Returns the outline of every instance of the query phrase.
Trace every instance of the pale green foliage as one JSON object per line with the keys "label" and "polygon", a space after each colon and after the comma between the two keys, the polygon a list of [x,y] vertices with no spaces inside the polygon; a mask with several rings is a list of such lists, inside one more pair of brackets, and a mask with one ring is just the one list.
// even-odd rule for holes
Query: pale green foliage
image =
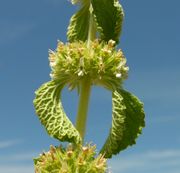
{"label": "pale green foliage", "polygon": [[[128,68],[126,65],[126,59],[121,50],[116,50],[115,46],[119,41],[119,37],[121,33],[124,14],[123,9],[118,0],[70,0],[74,4],[80,4],[80,10],[73,15],[70,21],[67,34],[70,43],[65,44],[59,41],[56,51],[50,51],[49,59],[52,71],[51,74],[52,81],[43,84],[36,92],[36,97],[34,101],[36,112],[41,122],[45,127],[49,135],[61,141],[68,141],[76,144],[83,143],[79,133],[65,114],[60,98],[61,91],[66,84],[70,90],[75,88],[82,89],[85,85],[83,81],[88,81],[89,85],[99,85],[112,91],[112,125],[107,139],[101,151],[104,156],[100,155],[96,159],[94,150],[87,154],[85,150],[81,150],[76,145],[76,150],[65,150],[61,148],[52,148],[49,152],[44,154],[35,160],[36,169],[36,173],[104,173],[106,169],[106,164],[104,158],[109,158],[130,146],[134,144],[136,139],[142,131],[142,128],[145,126],[143,105],[137,97],[130,93],[122,89],[123,81],[127,78]],[[82,108],[83,102],[88,103],[89,93],[87,97],[81,97],[79,107]],[[80,109],[77,111],[84,114],[83,122],[78,124],[85,124],[87,109],[87,105],[84,112]],[[82,116],[80,116],[79,121],[82,120]],[[77,130],[85,128],[83,126]],[[89,152],[92,148],[88,147]],[[82,92],[86,92],[84,89]]]}
{"label": "pale green foliage", "polygon": [[36,173],[105,173],[107,169],[107,165],[106,160],[101,154],[97,156],[96,155],[96,150],[95,152],[96,147],[91,145],[88,145],[83,147],[81,146],[76,147],[76,149],[73,149],[72,146],[68,146],[66,150],[62,147],[56,147],[50,146],[50,151],[42,154],[39,158],[35,159],[34,158],[35,165],[35,169]]}
{"label": "pale green foliage", "polygon": [[34,101],[34,105],[36,110],[36,114],[37,114],[41,122],[45,127],[49,135],[61,141],[67,141],[76,143],[80,143],[81,141],[80,135],[76,129],[66,115],[60,101],[60,93],[62,88],[64,84],[59,81],[55,80],[57,81],[51,81],[44,84],[36,91],[36,97]]}
{"label": "pale green foliage", "polygon": [[88,32],[90,21],[90,11],[92,10],[92,11],[94,18],[94,22],[97,26],[97,30],[100,36],[100,39],[104,41],[109,41],[110,39],[115,40],[117,44],[118,43],[120,34],[121,32],[124,15],[123,10],[121,5],[120,5],[118,0],[92,0],[91,3],[92,5],[90,10],[90,5],[89,1],[82,1],[81,3],[83,4],[78,12],[72,16],[69,27],[68,28],[68,38],[70,42],[82,40],[82,41],[86,41],[88,38]]}
{"label": "pale green foliage", "polygon": [[142,129],[145,125],[144,118],[144,114],[143,105],[136,96],[124,90],[120,89],[113,92],[112,105],[113,103],[112,122],[112,126],[108,137],[100,153],[104,153],[106,158],[111,158],[113,154],[116,154],[123,150],[129,146],[135,144],[135,139],[141,134],[142,130]]}
{"label": "pale green foliage", "polygon": [[99,85],[104,87],[113,91],[115,89],[119,87],[123,80],[127,78],[128,68],[126,65],[126,60],[121,50],[116,51],[115,46],[114,47],[115,42],[111,40],[106,45],[104,42],[98,43],[100,42],[97,40],[91,43],[91,50],[87,47],[87,43],[81,42],[69,43],[65,45],[60,41],[57,48],[53,53],[51,50],[49,58],[52,70],[51,75],[52,79],[63,81],[67,81],[66,82],[70,89],[73,89],[79,86],[84,78],[88,79],[92,85]]}

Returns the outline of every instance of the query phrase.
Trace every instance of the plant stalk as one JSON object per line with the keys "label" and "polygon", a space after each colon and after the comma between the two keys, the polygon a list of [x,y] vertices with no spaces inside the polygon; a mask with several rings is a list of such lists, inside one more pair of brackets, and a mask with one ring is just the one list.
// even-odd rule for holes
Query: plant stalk
{"label": "plant stalk", "polygon": [[84,79],[81,84],[79,100],[78,111],[76,122],[76,127],[80,134],[82,138],[82,142],[84,139],[86,129],[86,125],[88,110],[89,101],[91,90],[91,84],[90,80],[86,79]]}
{"label": "plant stalk", "polygon": [[[80,134],[82,138],[82,143],[84,140],[86,128],[86,124],[88,111],[89,100],[91,91],[91,82],[89,78],[87,77],[86,79],[85,77],[81,84],[80,89],[80,94],[77,117],[76,122],[76,127]],[[87,46],[89,49],[89,53],[91,53],[91,41],[93,41],[96,37],[96,26],[94,21],[93,10],[91,3],[89,9],[90,13],[89,20],[89,28],[87,42]]]}

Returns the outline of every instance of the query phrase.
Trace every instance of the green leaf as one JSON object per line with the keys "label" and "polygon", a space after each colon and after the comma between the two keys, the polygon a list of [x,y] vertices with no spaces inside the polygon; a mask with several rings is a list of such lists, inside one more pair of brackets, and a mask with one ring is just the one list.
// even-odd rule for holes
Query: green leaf
{"label": "green leaf", "polygon": [[80,10],[71,17],[70,23],[68,27],[68,30],[67,34],[69,42],[80,41],[78,40],[85,41],[86,41],[88,37],[89,25],[90,15],[89,6],[87,3],[86,5],[82,6]]}
{"label": "green leaf", "polygon": [[78,132],[69,119],[66,115],[63,108],[62,104],[60,100],[60,94],[63,87],[63,85],[59,80],[57,81],[51,81],[44,84],[35,92],[36,96],[34,100],[34,104],[36,112],[37,116],[38,115],[41,122],[45,127],[49,135],[61,141],[66,141],[70,142],[79,143],[81,142],[81,138]]}
{"label": "green leaf", "polygon": [[98,26],[97,28],[100,34],[101,39],[105,41],[109,41],[111,39],[117,42],[118,44],[120,34],[121,32],[124,15],[123,9],[118,0],[92,0],[93,12],[96,17],[97,26]]}
{"label": "green leaf", "polygon": [[136,143],[135,141],[136,139],[142,131],[142,129],[145,125],[144,118],[145,116],[143,108],[143,104],[141,103],[137,97],[126,91],[121,89],[121,90],[116,91],[113,93],[112,104],[113,108],[112,117],[112,127],[111,127],[109,135],[101,151],[101,153],[105,154],[106,159],[107,158],[111,158],[113,154],[117,154],[122,150],[126,149],[127,147]]}

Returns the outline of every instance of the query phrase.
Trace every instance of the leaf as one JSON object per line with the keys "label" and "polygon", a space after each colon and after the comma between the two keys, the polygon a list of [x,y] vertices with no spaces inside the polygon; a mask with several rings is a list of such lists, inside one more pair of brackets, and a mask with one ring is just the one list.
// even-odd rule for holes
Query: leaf
{"label": "leaf", "polygon": [[70,23],[68,27],[68,30],[67,34],[69,42],[80,41],[78,40],[85,41],[86,41],[88,37],[89,25],[90,15],[89,6],[87,3],[86,5],[82,6],[80,10],[71,17]]}
{"label": "leaf", "polygon": [[121,90],[116,91],[113,93],[112,104],[113,108],[112,117],[112,127],[111,127],[109,135],[101,151],[101,153],[105,154],[106,159],[107,158],[111,158],[113,154],[117,154],[122,150],[126,149],[127,147],[132,145],[136,143],[135,141],[136,139],[142,131],[142,129],[145,125],[144,118],[145,116],[143,108],[143,104],[141,103],[137,97],[126,91],[121,89]]}
{"label": "leaf", "polygon": [[61,141],[66,141],[70,142],[79,143],[81,142],[81,139],[79,133],[75,128],[69,119],[66,115],[63,108],[62,104],[60,100],[60,95],[63,85],[58,81],[51,81],[44,84],[35,92],[36,96],[34,100],[34,107],[35,105],[36,114],[38,115],[41,122],[45,127],[49,135]]}
{"label": "leaf", "polygon": [[100,34],[101,39],[105,41],[109,41],[111,39],[117,42],[118,44],[119,40],[119,37],[121,32],[124,15],[123,9],[118,0],[92,0],[93,12],[96,17],[97,26],[98,26],[97,28]]}

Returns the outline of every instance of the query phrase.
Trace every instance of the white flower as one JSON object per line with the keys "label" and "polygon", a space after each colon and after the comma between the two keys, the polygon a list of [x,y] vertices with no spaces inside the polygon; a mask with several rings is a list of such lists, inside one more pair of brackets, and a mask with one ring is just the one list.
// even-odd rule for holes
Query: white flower
{"label": "white flower", "polygon": [[81,69],[78,73],[78,76],[83,76],[84,74],[82,70]]}
{"label": "white flower", "polygon": [[116,76],[117,78],[121,78],[122,74],[121,73],[117,73]]}

